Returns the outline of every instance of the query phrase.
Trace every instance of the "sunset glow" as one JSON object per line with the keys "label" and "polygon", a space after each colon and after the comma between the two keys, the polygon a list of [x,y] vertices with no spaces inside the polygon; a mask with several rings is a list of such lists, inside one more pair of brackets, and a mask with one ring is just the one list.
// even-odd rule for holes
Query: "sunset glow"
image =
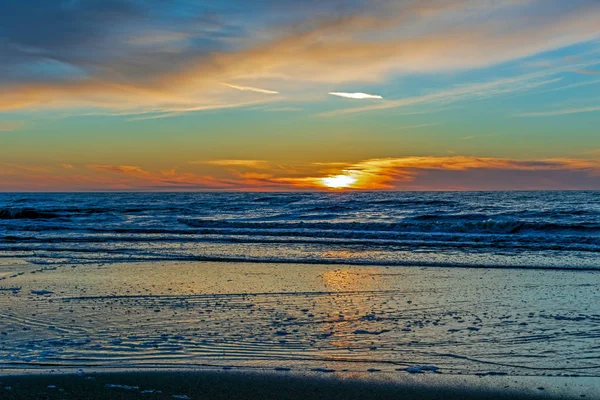
{"label": "sunset glow", "polygon": [[600,2],[587,0],[541,0],[484,2],[476,0],[298,2],[289,0],[274,2],[227,0],[216,2],[114,0],[107,2],[35,0],[31,2],[0,2],[0,43],[11,44],[3,50],[0,83],[0,191],[227,191],[402,190],[600,189],[599,91],[600,83]]}
{"label": "sunset glow", "polygon": [[324,185],[330,188],[336,189],[340,189],[347,188],[351,187],[357,180],[356,178],[348,175],[338,175],[330,177],[321,178]]}

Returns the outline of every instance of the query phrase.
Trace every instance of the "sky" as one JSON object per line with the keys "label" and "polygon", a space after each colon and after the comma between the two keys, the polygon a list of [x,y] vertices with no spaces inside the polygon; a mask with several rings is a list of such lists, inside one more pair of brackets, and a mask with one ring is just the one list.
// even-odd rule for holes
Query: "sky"
{"label": "sky", "polygon": [[0,2],[0,191],[145,191],[480,190],[544,190],[573,189],[600,190],[600,1],[596,0],[218,0],[9,0]]}

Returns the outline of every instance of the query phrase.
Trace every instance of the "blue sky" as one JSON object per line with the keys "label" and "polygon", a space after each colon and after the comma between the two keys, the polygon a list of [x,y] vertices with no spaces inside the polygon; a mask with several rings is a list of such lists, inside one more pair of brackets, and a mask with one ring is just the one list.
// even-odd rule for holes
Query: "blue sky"
{"label": "blue sky", "polygon": [[0,12],[0,190],[326,190],[323,179],[341,176],[349,189],[416,190],[525,189],[600,189],[600,5],[599,1],[519,0],[491,1],[449,0],[407,1],[218,1],[99,0],[37,1],[3,1]]}

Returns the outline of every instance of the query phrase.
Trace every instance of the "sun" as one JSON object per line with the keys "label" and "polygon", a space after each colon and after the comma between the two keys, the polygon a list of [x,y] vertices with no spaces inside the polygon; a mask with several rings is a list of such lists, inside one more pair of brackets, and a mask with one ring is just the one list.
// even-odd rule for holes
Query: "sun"
{"label": "sun", "polygon": [[353,185],[357,180],[355,177],[347,175],[337,175],[335,176],[326,177],[321,179],[324,185],[330,188],[337,189],[347,188]]}

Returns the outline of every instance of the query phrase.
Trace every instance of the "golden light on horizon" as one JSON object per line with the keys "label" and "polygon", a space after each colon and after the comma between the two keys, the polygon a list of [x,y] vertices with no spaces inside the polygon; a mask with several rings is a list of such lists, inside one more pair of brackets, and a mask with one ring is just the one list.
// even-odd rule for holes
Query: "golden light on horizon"
{"label": "golden light on horizon", "polygon": [[348,188],[352,186],[357,180],[357,178],[349,175],[340,174],[338,175],[327,177],[321,179],[322,183],[326,186],[333,189],[339,189]]}

